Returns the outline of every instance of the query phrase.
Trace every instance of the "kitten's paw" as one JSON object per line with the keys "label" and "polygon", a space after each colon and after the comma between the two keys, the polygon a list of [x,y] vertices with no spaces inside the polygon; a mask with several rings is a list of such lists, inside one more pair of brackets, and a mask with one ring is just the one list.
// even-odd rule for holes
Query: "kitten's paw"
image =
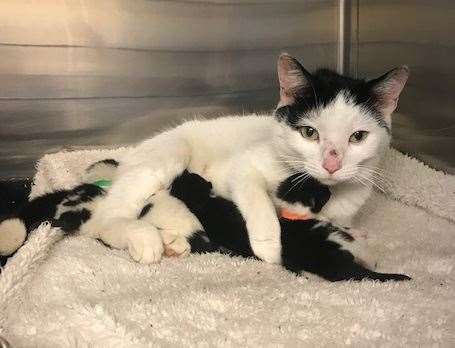
{"label": "kitten's paw", "polygon": [[162,239],[160,233],[152,226],[132,225],[128,231],[127,242],[128,251],[133,259],[138,262],[144,264],[157,263],[161,260],[164,249]]}
{"label": "kitten's paw", "polygon": [[191,247],[185,237],[178,236],[174,236],[173,240],[167,243],[165,241],[164,250],[164,254],[169,257],[185,257],[189,255],[191,251]]}
{"label": "kitten's paw", "polygon": [[328,238],[328,239],[333,241],[339,244],[341,248],[350,252],[354,257],[357,262],[368,269],[373,270],[377,268],[378,260],[378,255],[372,249],[368,244],[368,236],[367,232],[360,230],[350,228],[350,229],[338,228],[332,232]]}
{"label": "kitten's paw", "polygon": [[346,231],[357,241],[364,241],[368,239],[368,233],[362,230],[354,229],[355,228],[350,228]]}
{"label": "kitten's paw", "polygon": [[279,264],[281,263],[281,245],[280,241],[269,240],[263,241],[265,240],[256,240],[252,239],[250,242],[252,248],[255,255],[264,261],[268,263]]}

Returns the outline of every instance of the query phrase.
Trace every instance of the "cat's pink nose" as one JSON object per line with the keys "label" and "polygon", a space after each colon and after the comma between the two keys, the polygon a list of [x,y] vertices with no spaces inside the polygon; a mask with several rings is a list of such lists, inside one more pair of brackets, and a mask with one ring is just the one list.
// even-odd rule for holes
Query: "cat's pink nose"
{"label": "cat's pink nose", "polygon": [[329,155],[329,156],[325,158],[322,165],[325,170],[330,174],[332,174],[339,170],[341,167],[341,161],[339,157],[331,155]]}

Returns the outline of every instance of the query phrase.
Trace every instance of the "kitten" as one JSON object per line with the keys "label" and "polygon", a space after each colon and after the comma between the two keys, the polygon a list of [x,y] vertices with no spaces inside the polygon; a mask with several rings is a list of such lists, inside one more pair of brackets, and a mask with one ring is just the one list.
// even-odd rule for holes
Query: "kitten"
{"label": "kitten", "polygon": [[317,217],[341,225],[350,225],[353,216],[368,197],[374,184],[380,180],[376,167],[380,158],[390,141],[391,116],[409,74],[407,67],[397,68],[372,81],[357,80],[341,76],[328,70],[320,70],[313,74],[306,71],[299,62],[285,53],[278,60],[278,74],[280,85],[280,99],[274,117],[228,117],[212,120],[188,122],[143,142],[122,158],[119,173],[108,195],[94,211],[93,218],[82,228],[85,234],[98,238],[117,248],[129,248],[136,251],[132,257],[139,262],[158,262],[163,252],[163,245],[159,232],[145,221],[137,220],[136,216],[150,194],[169,186],[173,179],[187,169],[202,176],[213,184],[215,194],[233,201],[245,219],[250,242],[255,255],[268,262],[281,263],[280,225],[276,213],[276,205],[286,204],[282,199],[271,200],[281,180],[291,174],[302,173],[302,182],[308,175],[331,187],[332,197]]}

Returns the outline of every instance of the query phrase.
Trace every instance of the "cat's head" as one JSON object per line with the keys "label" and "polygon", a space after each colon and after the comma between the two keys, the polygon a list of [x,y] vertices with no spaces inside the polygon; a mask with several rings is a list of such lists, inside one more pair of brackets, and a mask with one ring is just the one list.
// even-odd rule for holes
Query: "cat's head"
{"label": "cat's head", "polygon": [[409,69],[405,66],[394,69],[376,79],[368,81],[348,78],[326,69],[319,70],[312,74],[305,70],[297,60],[286,54],[282,54],[278,61],[278,74],[280,86],[280,101],[274,114],[281,124],[277,139],[283,159],[295,171],[304,171],[325,184],[330,185],[348,181],[368,182],[379,175],[374,167],[382,154],[389,144],[391,133],[391,114],[396,108],[399,96],[409,76]]}

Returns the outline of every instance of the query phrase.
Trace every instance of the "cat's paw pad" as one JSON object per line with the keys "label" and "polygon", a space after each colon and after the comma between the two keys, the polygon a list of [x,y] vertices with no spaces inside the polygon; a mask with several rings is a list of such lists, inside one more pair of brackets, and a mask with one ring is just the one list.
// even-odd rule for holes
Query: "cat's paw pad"
{"label": "cat's paw pad", "polygon": [[181,236],[177,236],[166,233],[162,234],[164,245],[164,252],[165,256],[170,257],[184,257],[189,255],[191,251],[191,247],[186,238]]}
{"label": "cat's paw pad", "polygon": [[159,233],[156,229],[152,228],[147,228],[138,226],[138,228],[128,231],[127,244],[129,253],[134,260],[140,263],[146,264],[153,263],[157,263],[161,260],[164,248],[163,243],[161,237]]}

